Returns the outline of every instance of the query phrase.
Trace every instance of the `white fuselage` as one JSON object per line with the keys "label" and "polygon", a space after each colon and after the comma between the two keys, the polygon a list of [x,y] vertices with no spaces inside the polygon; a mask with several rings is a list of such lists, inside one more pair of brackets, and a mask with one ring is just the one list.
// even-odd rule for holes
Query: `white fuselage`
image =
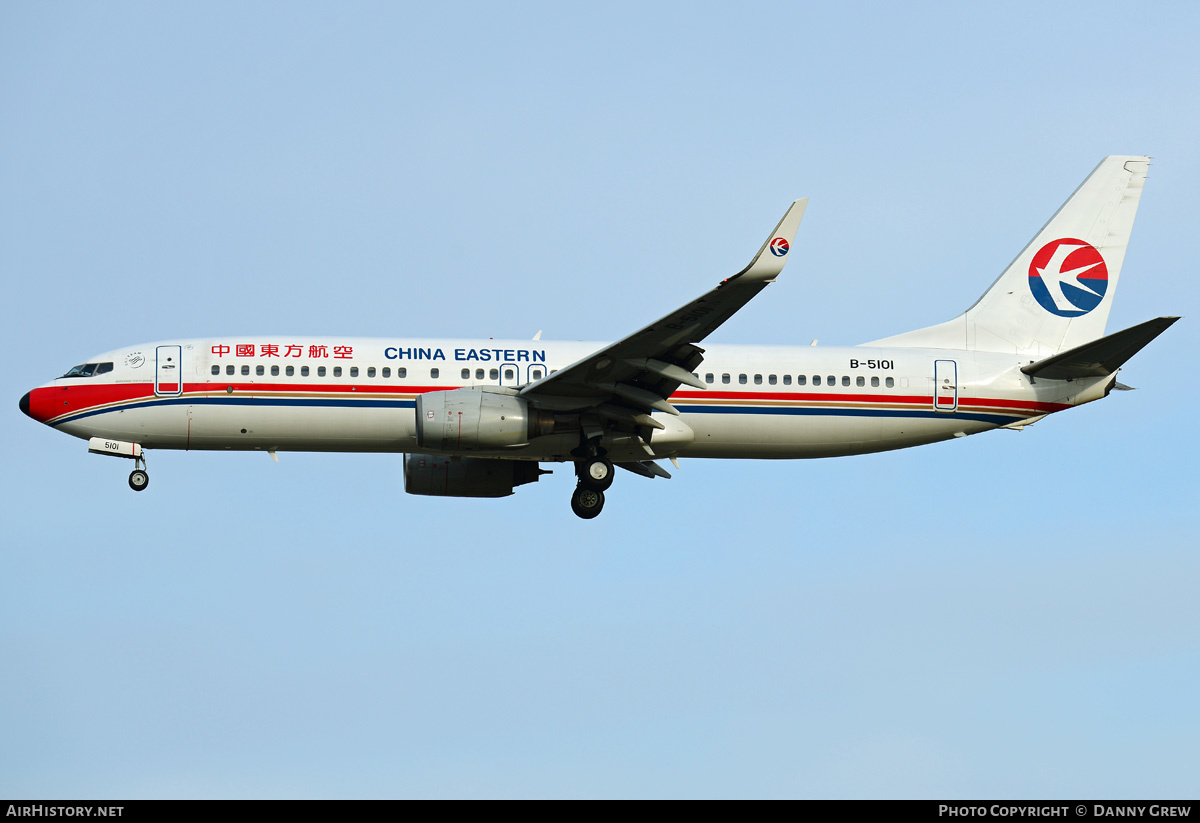
{"label": "white fuselage", "polygon": [[[88,377],[62,377],[33,391],[31,416],[74,436],[111,438],[157,449],[385,452],[418,452],[414,415],[415,397],[426,392],[486,386],[518,386],[539,379],[600,349],[604,344],[579,342],[463,340],[320,339],[275,337],[168,341],[112,351],[91,360],[112,365],[111,370]],[[653,433],[653,457],[808,458],[865,453],[913,446],[1010,425],[1102,397],[1111,385],[1112,377],[1070,381],[1034,381],[1019,370],[1030,361],[1014,355],[938,349],[850,347],[709,346],[696,374],[708,389],[681,386],[669,399],[681,415],[653,414],[666,428]],[[519,447],[474,455],[545,461],[570,460],[578,433],[546,435]],[[615,441],[609,447],[612,459],[646,460],[643,449]]]}

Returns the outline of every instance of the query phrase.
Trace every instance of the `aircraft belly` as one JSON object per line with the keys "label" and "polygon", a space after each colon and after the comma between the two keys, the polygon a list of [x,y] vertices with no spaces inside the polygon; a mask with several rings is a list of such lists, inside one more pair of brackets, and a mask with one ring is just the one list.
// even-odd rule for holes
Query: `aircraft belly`
{"label": "aircraft belly", "polygon": [[415,450],[413,410],[393,407],[370,408],[197,404],[188,407],[189,427],[186,449],[271,449],[301,451],[358,451],[401,452]]}
{"label": "aircraft belly", "polygon": [[956,436],[972,434],[995,428],[994,424],[968,420],[952,415],[935,418],[889,418],[884,425],[881,450],[888,450],[926,444],[950,439]]}
{"label": "aircraft belly", "polygon": [[102,437],[136,443],[149,448],[182,448],[186,445],[187,433],[186,406],[167,404],[132,409],[120,409],[94,414],[57,425],[60,430],[81,438]]}
{"label": "aircraft belly", "polygon": [[684,415],[684,420],[695,432],[694,442],[679,453],[684,456],[738,458],[802,458],[844,455],[879,450],[881,423],[879,417],[788,413],[722,413]]}
{"label": "aircraft belly", "polygon": [[839,414],[768,415],[752,414],[685,415],[685,422],[696,431],[695,442],[679,452],[680,456],[740,459],[788,459],[839,456],[877,452],[941,441],[963,434],[973,434],[994,428],[994,424],[964,419],[954,415],[927,418],[878,415],[858,415],[845,411]]}

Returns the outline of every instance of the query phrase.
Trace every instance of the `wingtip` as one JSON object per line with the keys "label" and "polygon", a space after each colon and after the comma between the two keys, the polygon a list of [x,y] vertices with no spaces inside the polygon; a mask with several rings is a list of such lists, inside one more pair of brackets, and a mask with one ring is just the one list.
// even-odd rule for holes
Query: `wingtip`
{"label": "wingtip", "polygon": [[805,197],[793,201],[782,218],[747,267],[735,277],[745,277],[756,280],[771,281],[782,272],[810,198]]}

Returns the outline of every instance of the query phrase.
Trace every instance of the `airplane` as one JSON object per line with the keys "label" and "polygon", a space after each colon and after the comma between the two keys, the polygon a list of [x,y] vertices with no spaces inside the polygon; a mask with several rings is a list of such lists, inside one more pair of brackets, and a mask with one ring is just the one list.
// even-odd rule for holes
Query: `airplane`
{"label": "airplane", "polygon": [[1126,361],[1180,318],[1166,315],[1106,336],[1105,329],[1150,160],[1143,156],[1109,156],[1100,163],[974,305],[945,323],[849,347],[699,345],[782,273],[808,200],[795,200],[748,266],[689,303],[614,343],[481,339],[384,339],[277,336],[171,340],[130,346],[99,354],[21,397],[20,410],[35,420],[88,442],[89,452],[134,460],[129,487],[147,489],[146,452],[156,449],[266,451],[274,460],[278,451],[390,452],[403,454],[405,492],[416,495],[502,498],[547,473],[541,463],[572,463],[577,479],[571,509],[584,520],[599,515],[617,467],[648,479],[672,477],[659,462],[684,458],[761,459],[833,457],[912,447],[998,429],[1021,429],[1056,413],[1109,396]]}

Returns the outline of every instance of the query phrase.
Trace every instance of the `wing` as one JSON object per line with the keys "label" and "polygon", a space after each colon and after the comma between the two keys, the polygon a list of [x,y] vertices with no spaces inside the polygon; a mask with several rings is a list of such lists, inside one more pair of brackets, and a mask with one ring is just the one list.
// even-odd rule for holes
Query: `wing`
{"label": "wing", "polygon": [[781,273],[808,200],[795,200],[748,266],[707,293],[644,328],[544,378],[524,386],[520,393],[538,408],[559,412],[587,412],[583,425],[585,436],[601,436],[604,426],[614,424],[626,430],[663,427],[648,414],[653,410],[679,414],[666,400],[682,384],[707,388],[691,374],[703,360],[703,350],[696,345],[733,315]]}

